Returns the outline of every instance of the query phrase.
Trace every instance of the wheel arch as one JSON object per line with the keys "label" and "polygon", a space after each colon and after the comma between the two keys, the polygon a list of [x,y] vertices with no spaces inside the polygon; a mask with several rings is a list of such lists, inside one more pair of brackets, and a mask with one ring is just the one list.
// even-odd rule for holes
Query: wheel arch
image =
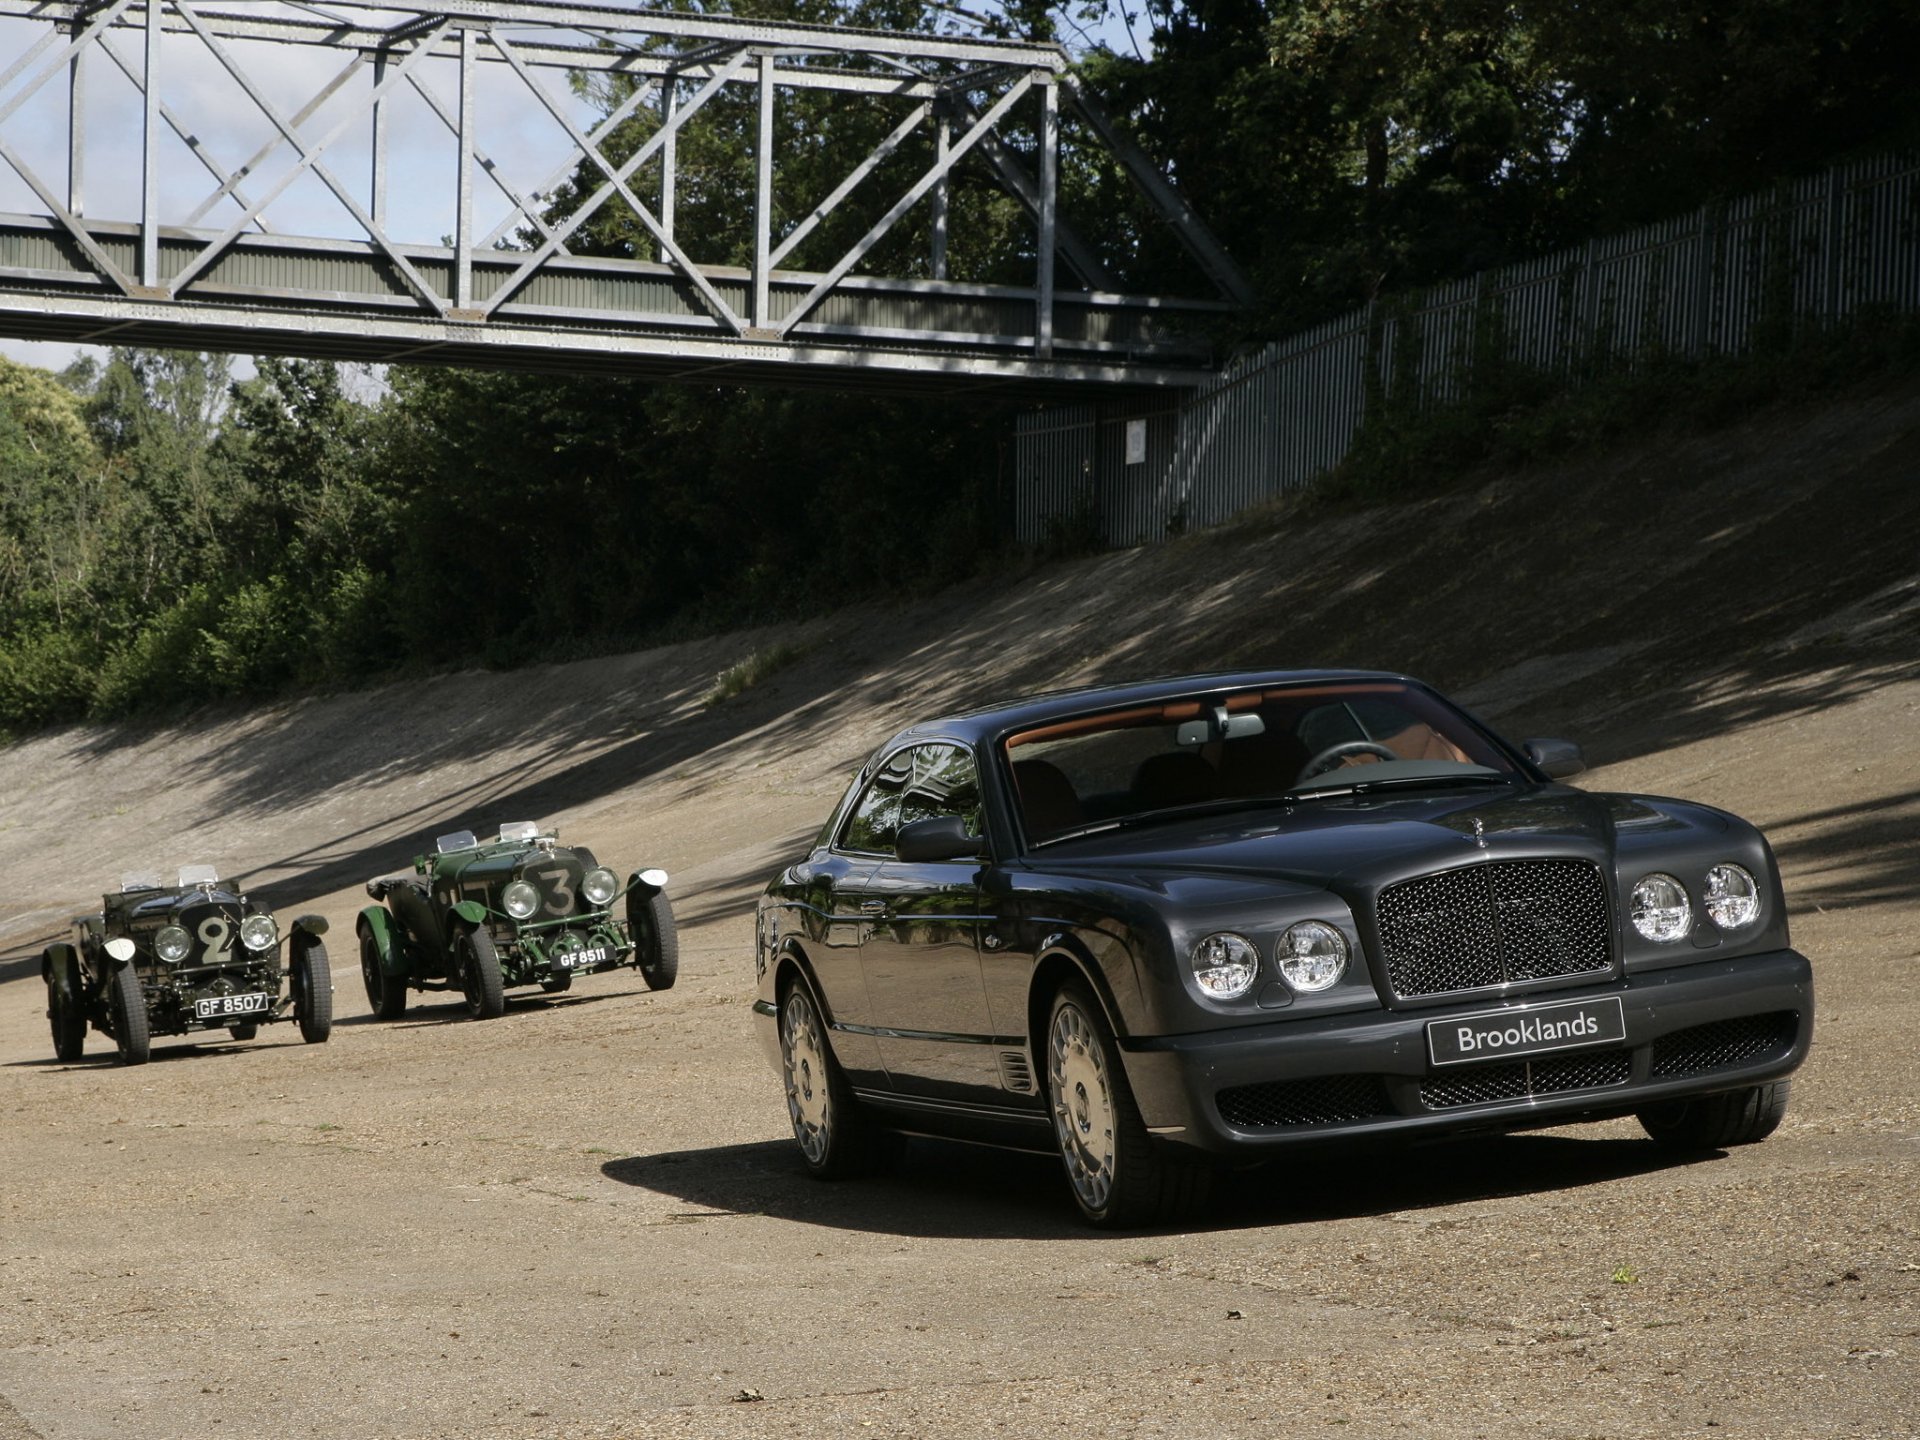
{"label": "wheel arch", "polygon": [[396,933],[393,918],[384,906],[368,906],[358,913],[355,926],[356,937],[373,939],[384,974],[405,980],[407,968]]}
{"label": "wheel arch", "polygon": [[1122,1013],[1104,972],[1085,948],[1070,934],[1049,936],[1030,978],[1027,999],[1027,1047],[1036,1083],[1042,1096],[1046,1093],[1045,1038],[1054,998],[1066,984],[1078,981],[1088,989],[1102,1010],[1110,1032],[1117,1038],[1128,1034]]}

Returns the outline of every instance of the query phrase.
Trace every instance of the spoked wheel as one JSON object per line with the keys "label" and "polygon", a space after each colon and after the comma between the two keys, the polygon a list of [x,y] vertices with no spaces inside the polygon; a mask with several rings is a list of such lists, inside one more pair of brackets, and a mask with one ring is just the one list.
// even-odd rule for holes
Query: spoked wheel
{"label": "spoked wheel", "polygon": [[1099,1227],[1122,1227],[1162,1223],[1199,1206],[1211,1187],[1211,1171],[1203,1166],[1164,1155],[1150,1142],[1119,1060],[1118,1050],[1100,1007],[1082,987],[1069,984],[1055,998],[1048,1025],[1047,1073],[1056,1140],[1074,1198],[1085,1218]]}
{"label": "spoked wheel", "polygon": [[469,1015],[476,1019],[495,1018],[502,1014],[505,1008],[503,976],[496,948],[489,932],[482,926],[476,925],[464,931],[456,942],[460,951],[461,982]]}
{"label": "spoked wheel", "polygon": [[408,998],[404,979],[386,974],[382,962],[377,941],[370,929],[362,928],[359,934],[361,969],[369,1006],[378,1019],[396,1019],[404,1013]]}
{"label": "spoked wheel", "polygon": [[1670,1102],[1638,1112],[1636,1117],[1653,1140],[1668,1149],[1692,1151],[1713,1150],[1759,1142],[1774,1132],[1783,1119],[1790,1097],[1791,1080],[1784,1079],[1730,1092]]}
{"label": "spoked wheel", "polygon": [[49,953],[45,960],[47,965],[48,1017],[56,1059],[63,1062],[77,1061],[82,1057],[87,1029],[87,1017],[76,996],[71,993],[71,984],[74,978],[69,967]]}
{"label": "spoked wheel", "polygon": [[308,937],[305,944],[296,943],[292,957],[290,980],[293,993],[295,1015],[303,1041],[310,1044],[323,1043],[329,1038],[332,1024],[333,998],[332,976],[328,956],[324,946],[317,938]]}
{"label": "spoked wheel", "polygon": [[109,1017],[119,1058],[122,1063],[132,1065],[146,1062],[150,1054],[150,1036],[146,1003],[141,981],[131,964],[120,964],[114,968],[107,984]]}
{"label": "spoked wheel", "polygon": [[853,1098],[851,1088],[828,1046],[825,1024],[806,984],[797,980],[788,987],[780,1009],[780,1036],[783,1076],[792,1130],[809,1173],[820,1179],[837,1179],[869,1172],[878,1156],[877,1138],[870,1123]]}
{"label": "spoked wheel", "polygon": [[649,990],[664,990],[672,987],[677,977],[678,957],[677,929],[669,901],[664,889],[642,897],[636,891],[629,891],[627,904],[629,924],[635,945],[638,966]]}

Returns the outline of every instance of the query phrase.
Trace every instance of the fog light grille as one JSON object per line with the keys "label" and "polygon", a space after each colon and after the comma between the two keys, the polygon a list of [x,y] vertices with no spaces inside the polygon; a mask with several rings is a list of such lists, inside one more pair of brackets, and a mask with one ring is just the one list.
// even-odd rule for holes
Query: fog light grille
{"label": "fog light grille", "polygon": [[1795,1012],[1777,1012],[1706,1024],[1665,1035],[1654,1042],[1651,1072],[1656,1077],[1672,1077],[1729,1068],[1780,1057],[1789,1051],[1798,1035],[1799,1021]]}
{"label": "fog light grille", "polygon": [[1228,1125],[1241,1129],[1267,1129],[1322,1124],[1348,1123],[1394,1113],[1381,1081],[1377,1075],[1347,1075],[1249,1085],[1222,1090],[1215,1099],[1222,1118]]}

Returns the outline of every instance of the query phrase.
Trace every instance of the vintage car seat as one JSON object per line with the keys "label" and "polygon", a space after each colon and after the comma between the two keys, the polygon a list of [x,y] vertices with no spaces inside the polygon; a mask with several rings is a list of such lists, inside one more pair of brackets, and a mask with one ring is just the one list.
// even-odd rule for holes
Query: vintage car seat
{"label": "vintage car seat", "polygon": [[1044,760],[1024,760],[1014,762],[1011,767],[1025,824],[1031,837],[1038,839],[1075,827],[1084,821],[1084,812],[1079,798],[1065,774],[1056,766]]}
{"label": "vintage car seat", "polygon": [[1204,757],[1191,751],[1171,751],[1148,756],[1137,767],[1130,787],[1134,803],[1144,809],[1169,808],[1215,798],[1219,792],[1218,775]]}

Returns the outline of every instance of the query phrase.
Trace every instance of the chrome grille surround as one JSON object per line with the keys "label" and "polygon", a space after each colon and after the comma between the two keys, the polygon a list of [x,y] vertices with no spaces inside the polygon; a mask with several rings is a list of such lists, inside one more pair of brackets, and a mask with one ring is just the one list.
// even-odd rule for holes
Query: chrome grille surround
{"label": "chrome grille surround", "polygon": [[1597,865],[1577,859],[1527,859],[1484,862],[1433,873],[1386,887],[1375,902],[1378,934],[1389,987],[1397,998],[1412,998],[1474,990],[1518,982],[1605,972],[1612,966],[1612,930],[1606,881]]}

